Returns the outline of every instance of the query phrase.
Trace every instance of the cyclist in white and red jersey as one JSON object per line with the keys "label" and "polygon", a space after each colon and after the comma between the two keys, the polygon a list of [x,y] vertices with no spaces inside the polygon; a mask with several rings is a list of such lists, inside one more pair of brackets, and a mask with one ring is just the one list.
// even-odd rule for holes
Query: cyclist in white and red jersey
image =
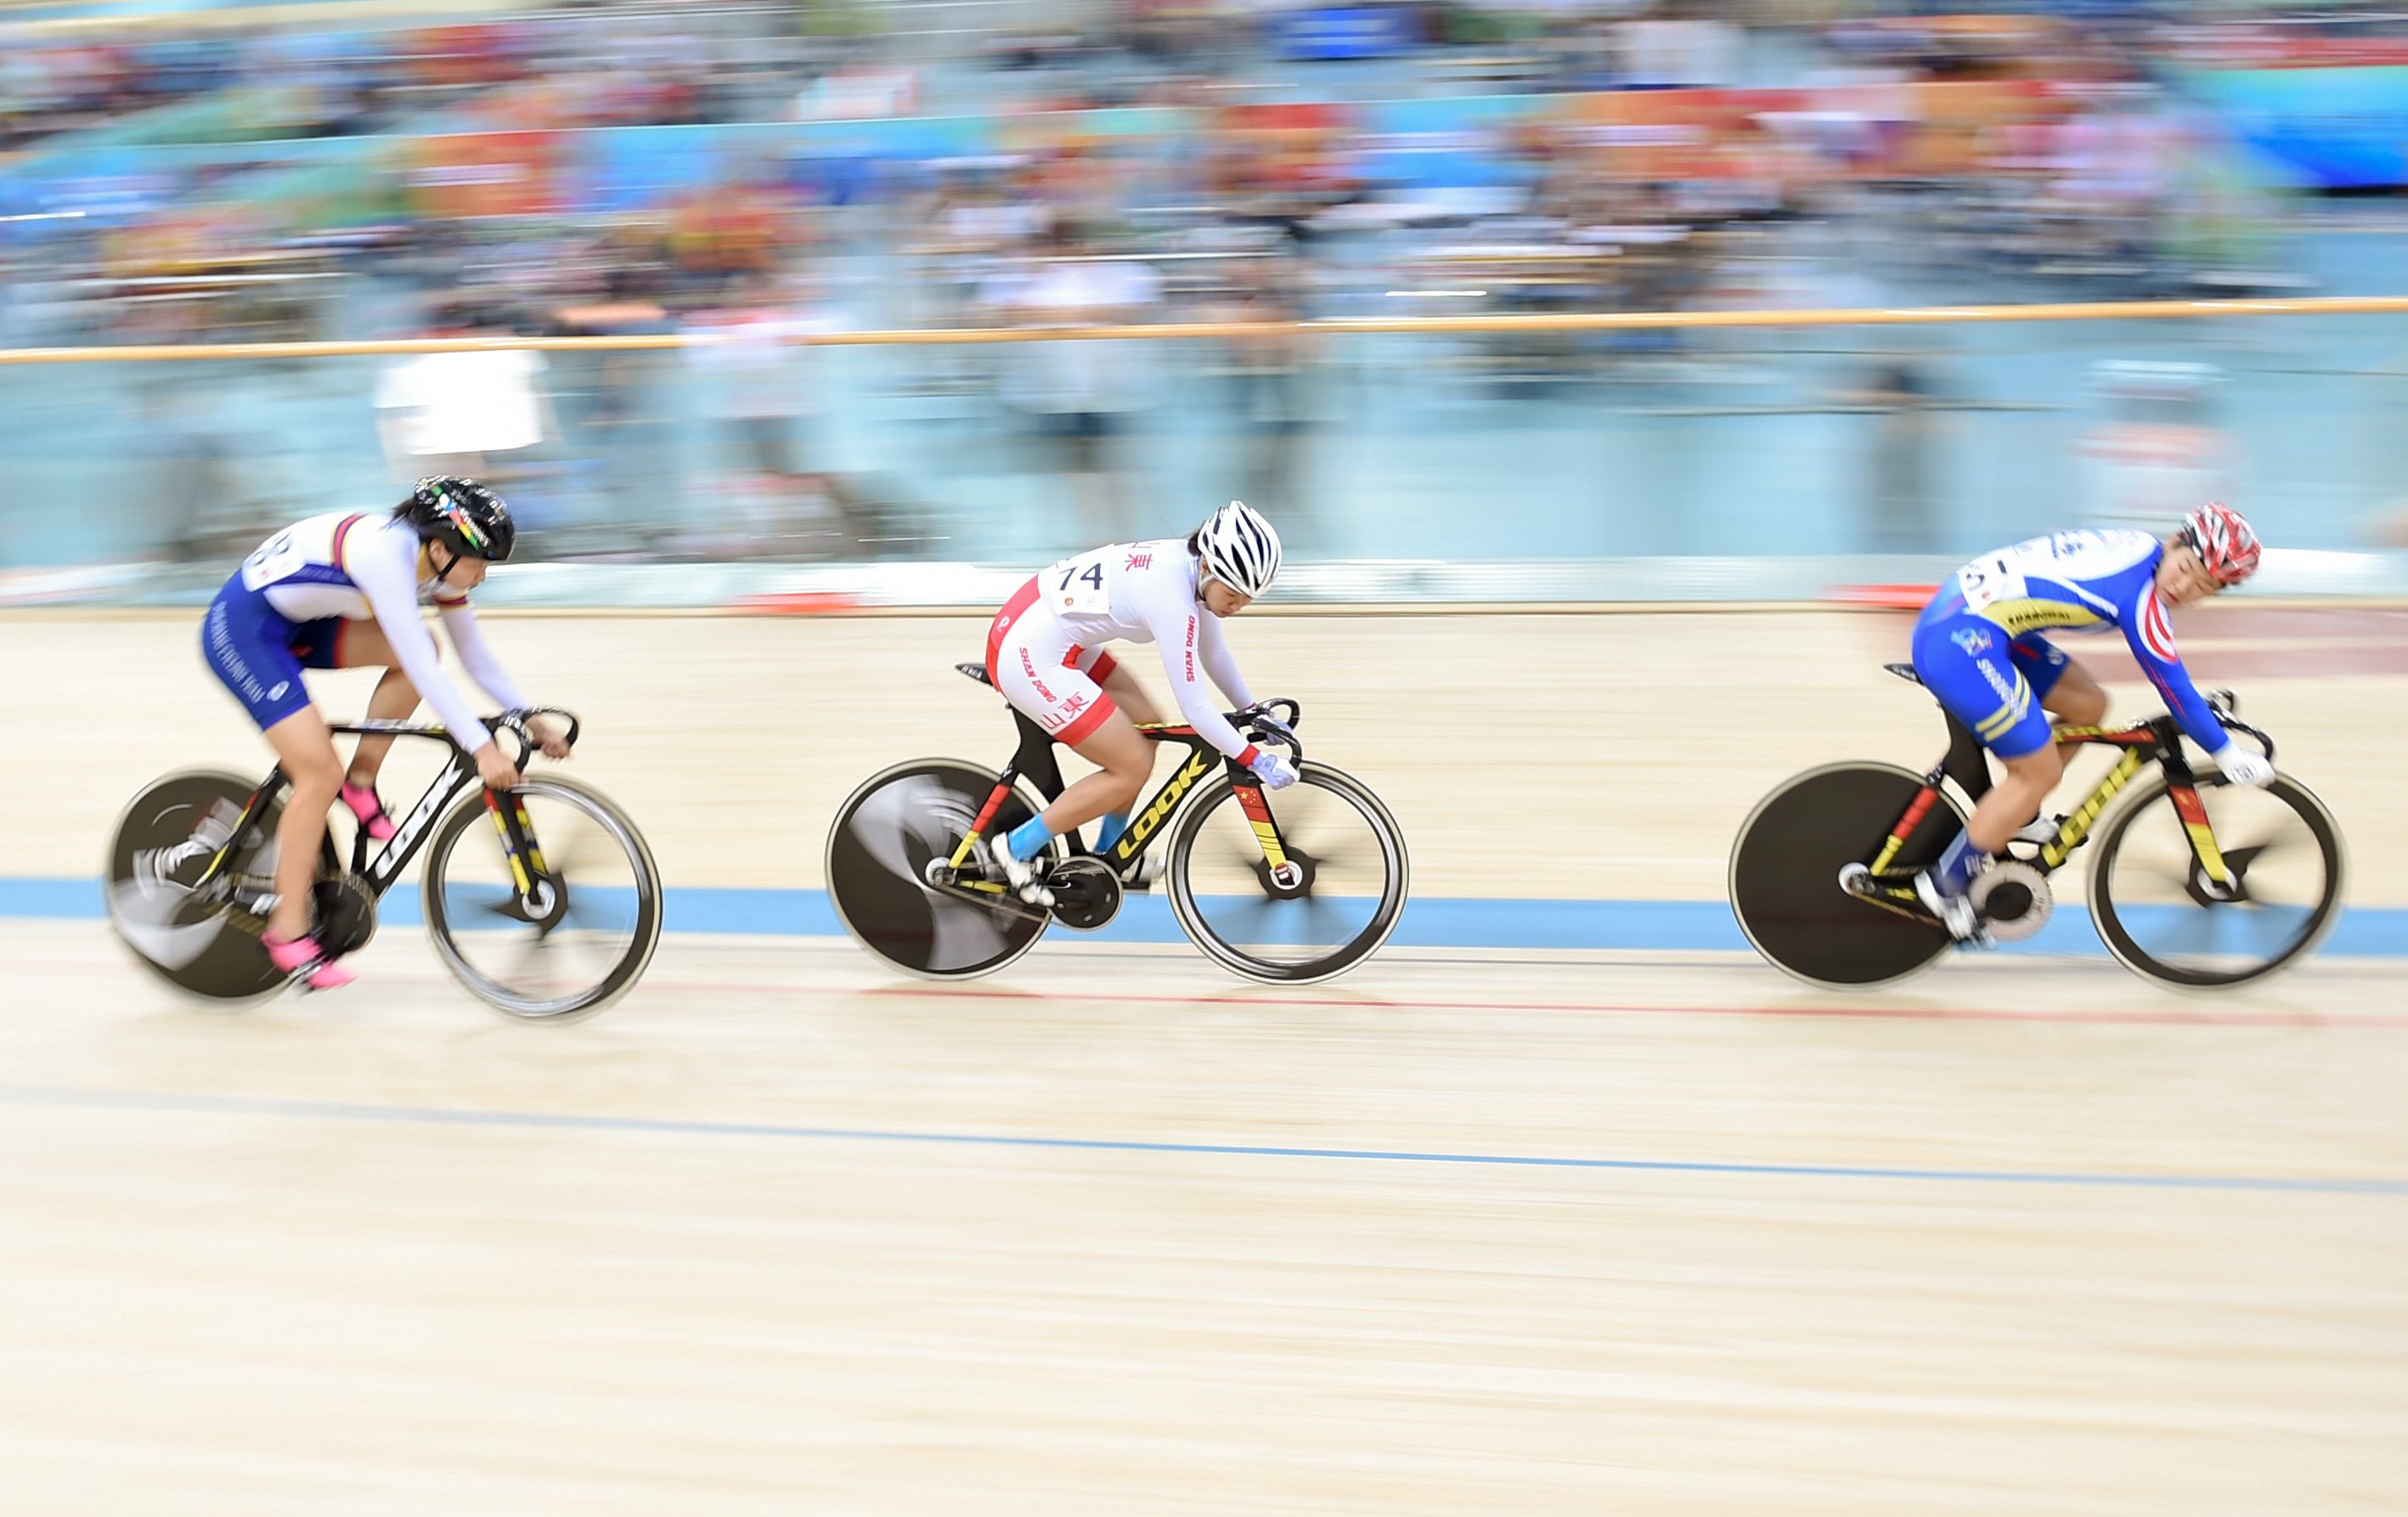
{"label": "cyclist in white and red jersey", "polygon": [[1276,790],[1295,781],[1297,771],[1289,756],[1249,744],[1206,691],[1207,678],[1236,708],[1254,701],[1223,637],[1221,621],[1240,611],[1268,587],[1282,562],[1279,537],[1260,513],[1233,500],[1186,537],[1113,544],[1055,563],[1020,588],[994,619],[987,640],[986,670],[1010,701],[1060,742],[1100,768],[1068,786],[1043,812],[988,845],[988,866],[1027,899],[1039,892],[1030,862],[1053,837],[1101,816],[1098,852],[1116,843],[1153,768],[1154,746],[1136,727],[1162,720],[1151,700],[1102,646],[1110,641],[1155,642],[1182,716],[1197,733]]}
{"label": "cyclist in white and red jersey", "polygon": [[[244,562],[209,606],[202,634],[203,657],[266,737],[292,788],[277,830],[276,898],[263,940],[274,964],[315,990],[349,983],[354,973],[330,959],[311,935],[311,884],[329,808],[339,797],[373,839],[389,839],[396,831],[375,794],[376,778],[394,738],[363,737],[347,770],[302,680],[303,667],[384,667],[366,711],[370,719],[407,719],[423,694],[459,746],[473,755],[485,785],[503,790],[520,782],[517,771],[439,665],[437,647],[419,609],[423,599],[437,606],[466,672],[508,708],[529,704],[484,643],[466,596],[512,549],[514,527],[505,502],[473,479],[439,476],[423,479],[388,517],[335,513],[307,519],[273,537]],[[531,723],[546,754],[559,759],[568,752],[555,726]]]}

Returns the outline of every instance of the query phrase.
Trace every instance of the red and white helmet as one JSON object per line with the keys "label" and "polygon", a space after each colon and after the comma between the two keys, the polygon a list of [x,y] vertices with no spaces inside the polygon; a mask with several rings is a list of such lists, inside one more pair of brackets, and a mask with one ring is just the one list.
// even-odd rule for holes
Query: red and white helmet
{"label": "red and white helmet", "polygon": [[2211,502],[2190,514],[2177,533],[2177,540],[2191,548],[2209,573],[2223,585],[2238,584],[2252,576],[2259,566],[2261,547],[2258,537],[2241,513],[2220,503]]}

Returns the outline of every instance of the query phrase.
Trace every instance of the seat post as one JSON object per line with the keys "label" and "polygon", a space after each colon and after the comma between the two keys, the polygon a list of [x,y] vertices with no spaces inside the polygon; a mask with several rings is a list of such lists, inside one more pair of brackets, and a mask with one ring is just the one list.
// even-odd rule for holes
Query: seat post
{"label": "seat post", "polygon": [[1942,711],[1949,731],[1950,748],[1942,766],[1962,787],[1970,798],[1978,803],[1992,787],[1993,781],[1985,749],[1973,733],[1943,707]]}
{"label": "seat post", "polygon": [[1015,769],[1036,785],[1040,794],[1049,802],[1058,798],[1066,787],[1060,772],[1053,737],[1017,708],[1011,708],[1020,742],[1012,764]]}

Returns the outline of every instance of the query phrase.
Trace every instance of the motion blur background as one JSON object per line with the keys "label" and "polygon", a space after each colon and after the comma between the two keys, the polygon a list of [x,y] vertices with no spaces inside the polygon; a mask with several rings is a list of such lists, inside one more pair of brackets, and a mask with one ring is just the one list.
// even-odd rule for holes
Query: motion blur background
{"label": "motion blur background", "polygon": [[[2396,294],[2408,286],[2408,16],[2373,5],[1867,5],[1833,0],[1300,5],[1111,0],[657,1],[529,8],[458,0],[181,7],[0,4],[0,601],[195,602],[279,523],[323,509],[374,508],[437,467],[491,475],[522,510],[529,565],[496,577],[497,603],[710,605],[761,598],[969,605],[1074,546],[1181,529],[1236,494],[1280,522],[1305,599],[1796,599],[1847,582],[1922,582],[1980,548],[2072,522],[2156,524],[2211,494],[2243,506],[2277,548],[2259,590],[2316,595],[2408,589],[2408,316],[2385,314],[1438,333],[1320,331],[1010,345],[862,340],[925,329]],[[681,347],[33,363],[24,349],[643,334],[699,339]]]}
{"label": "motion blur background", "polygon": [[[1226,5],[1210,0],[666,0],[521,9],[464,0],[0,2],[0,655],[22,737],[1,757],[0,931],[0,1510],[50,1514],[2385,1514],[2408,1486],[2407,796],[2408,313],[2300,311],[2286,302],[2408,293],[2408,15],[2372,5],[1867,5],[1842,0]],[[523,551],[479,593],[509,665],[588,723],[573,770],[638,819],[667,886],[662,954],[625,1003],[576,1028],[502,1024],[452,983],[397,890],[354,987],[206,1017],[134,966],[92,878],[113,816],[163,767],[262,772],[265,751],[197,658],[198,608],[265,535],[305,514],[383,508],[433,470],[488,475],[519,508]],[[2067,869],[2051,935],[1857,996],[1793,984],[1751,952],[1723,902],[1732,839],[1758,797],[1808,764],[1937,756],[1931,703],[1879,668],[1906,651],[1906,600],[1974,551],[2071,522],[2161,524],[2214,494],[2244,508],[2272,546],[2258,580],[2176,623],[2203,683],[2233,683],[2348,837],[2347,919],[2298,971],[2216,1001],[2144,984],[2104,958]],[[1138,909],[973,986],[909,983],[842,937],[820,886],[830,818],[865,775],[922,753],[1006,756],[998,703],[954,675],[1007,591],[1062,551],[1189,525],[1235,494],[1280,523],[1291,567],[1232,640],[1257,691],[1302,699],[1312,754],[1375,788],[1409,838],[1414,899],[1382,953],[1328,986],[1240,985]],[[2034,320],[2048,303],[2263,301],[2259,313]],[[1810,312],[1824,320],[1548,329],[1546,317]],[[1176,324],[1182,336],[973,341],[1048,326]],[[2136,665],[2093,643],[2120,717],[2156,707]],[[329,715],[355,716],[373,674],[312,676]],[[403,809],[436,761],[403,751],[383,790]],[[1511,330],[1363,322],[1539,317]]]}

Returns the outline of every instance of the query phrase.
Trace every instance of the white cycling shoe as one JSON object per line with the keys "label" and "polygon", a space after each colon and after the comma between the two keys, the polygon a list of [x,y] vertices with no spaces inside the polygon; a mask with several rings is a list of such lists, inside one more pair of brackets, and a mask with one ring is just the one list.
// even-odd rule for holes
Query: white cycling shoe
{"label": "white cycling shoe", "polygon": [[1054,906],[1054,894],[1041,883],[1036,865],[1012,855],[1005,839],[999,836],[982,838],[979,847],[983,869],[989,879],[1000,879],[1022,902],[1046,908]]}
{"label": "white cycling shoe", "polygon": [[2042,814],[2015,833],[2010,840],[2043,846],[2056,841],[2065,820],[2063,815],[2053,816]]}
{"label": "white cycling shoe", "polygon": [[1995,947],[1995,940],[1981,921],[1972,901],[1965,894],[1950,895],[1941,891],[1931,870],[1926,868],[1915,875],[1914,882],[1918,899],[1946,928],[1958,943],[1980,947]]}

